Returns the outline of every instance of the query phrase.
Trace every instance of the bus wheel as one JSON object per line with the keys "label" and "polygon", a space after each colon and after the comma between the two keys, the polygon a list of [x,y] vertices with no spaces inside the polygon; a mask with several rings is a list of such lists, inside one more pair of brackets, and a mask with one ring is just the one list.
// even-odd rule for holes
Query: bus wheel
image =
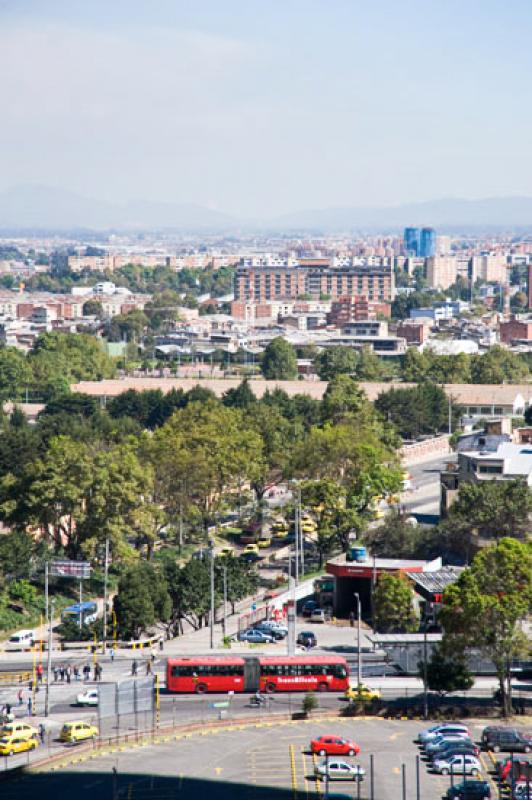
{"label": "bus wheel", "polygon": [[271,693],[275,692],[275,685],[272,683],[267,683],[265,686],[265,690],[267,693]]}
{"label": "bus wheel", "polygon": [[320,683],[317,688],[318,688],[318,691],[323,692],[328,691],[328,685],[325,683]]}
{"label": "bus wheel", "polygon": [[203,694],[207,692],[207,687],[205,684],[201,683],[198,683],[196,687],[196,693],[201,694]]}

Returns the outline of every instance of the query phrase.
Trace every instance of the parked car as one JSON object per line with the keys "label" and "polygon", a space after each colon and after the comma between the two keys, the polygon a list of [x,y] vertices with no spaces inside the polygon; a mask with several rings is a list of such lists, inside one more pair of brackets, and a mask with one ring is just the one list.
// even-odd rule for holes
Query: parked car
{"label": "parked car", "polygon": [[98,728],[84,721],[74,721],[65,723],[62,728],[59,737],[61,742],[76,743],[89,739],[98,737]]}
{"label": "parked car", "polygon": [[252,554],[257,554],[258,556],[259,550],[259,546],[255,543],[250,543],[245,546],[245,547],[243,551],[243,555]]}
{"label": "parked car", "polygon": [[0,756],[12,756],[13,754],[34,750],[39,744],[37,740],[33,738],[26,738],[16,734],[12,735],[8,735],[4,734],[0,739]]}
{"label": "parked car", "polygon": [[448,788],[446,796],[448,800],[490,800],[491,796],[491,790],[488,782],[481,780],[470,780],[455,784]]}
{"label": "parked car", "polygon": [[452,772],[458,776],[463,774],[467,774],[475,776],[480,774],[482,770],[481,764],[478,758],[472,755],[456,755],[445,759],[441,758],[436,760],[432,763],[432,767],[435,772],[446,775]]}
{"label": "parked car", "polygon": [[451,735],[447,735],[438,737],[428,742],[424,747],[426,754],[430,757],[431,754],[445,749],[450,744],[466,742],[472,744],[473,744],[472,740],[467,736]]}
{"label": "parked car", "polygon": [[272,544],[272,537],[267,535],[264,535],[259,538],[257,545],[258,544],[258,549],[262,549],[270,547]]}
{"label": "parked car", "polygon": [[321,762],[315,767],[315,773],[319,778],[327,776],[329,780],[346,780],[363,781],[365,774],[365,770],[358,764],[352,764],[348,762],[334,759],[334,760],[329,759]]}
{"label": "parked car", "polygon": [[344,696],[351,701],[370,701],[374,699],[379,699],[381,696],[381,692],[377,689],[373,689],[363,684],[351,686],[346,690]]}
{"label": "parked car", "polygon": [[326,621],[325,616],[325,611],[320,608],[316,608],[311,612],[310,619],[311,622],[319,623],[323,623]]}
{"label": "parked car", "polygon": [[430,755],[431,760],[435,760],[437,758],[447,758],[456,755],[464,754],[473,755],[478,757],[480,753],[480,747],[471,741],[464,740],[463,742],[454,742],[450,743],[443,748]]}
{"label": "parked car", "polygon": [[91,689],[77,695],[76,701],[77,705],[82,706],[97,706],[99,701],[98,689]]}
{"label": "parked car", "polygon": [[512,752],[521,752],[528,753],[532,751],[532,738],[522,733],[515,729],[505,728],[506,729],[494,730],[487,735],[485,742],[486,749],[495,752],[499,752],[502,750]]}
{"label": "parked car", "polygon": [[469,731],[466,725],[459,723],[441,723],[432,727],[422,731],[419,735],[419,741],[422,743],[430,741],[443,733],[448,733],[450,734],[462,731],[469,737]]}
{"label": "parked car", "polygon": [[359,745],[352,741],[335,735],[323,735],[311,741],[310,746],[311,752],[322,756],[329,755],[347,755],[352,756],[357,755],[360,751]]}
{"label": "parked car", "polygon": [[38,739],[39,735],[36,728],[24,722],[16,720],[16,721],[10,722],[3,725],[0,734],[2,737],[9,736],[14,736],[18,738],[31,739],[33,738]]}
{"label": "parked car", "polygon": [[220,550],[217,555],[220,557],[230,557],[234,555],[234,548],[230,546],[225,546],[220,549]]}
{"label": "parked car", "polygon": [[507,726],[497,725],[488,726],[483,729],[481,736],[481,740],[482,744],[486,743],[490,735],[494,732],[503,730],[508,730]]}
{"label": "parked car", "polygon": [[270,633],[256,629],[251,629],[249,630],[243,631],[238,634],[238,640],[245,642],[259,644],[271,643],[275,640],[273,635]]}
{"label": "parked car", "polygon": [[260,631],[269,635],[273,637],[273,639],[277,641],[282,640],[287,637],[287,632],[281,629],[269,626],[263,623],[259,623],[254,629]]}
{"label": "parked car", "polygon": [[301,631],[297,637],[297,643],[305,647],[317,647],[317,638],[313,631]]}
{"label": "parked car", "polygon": [[318,601],[313,600],[307,600],[303,605],[301,611],[302,615],[306,617],[310,617],[312,613],[315,609],[319,607]]}
{"label": "parked car", "polygon": [[287,634],[288,633],[288,629],[287,625],[282,622],[275,620],[272,619],[268,620],[264,620],[259,624],[266,628],[266,627],[273,630],[278,630],[283,632]]}

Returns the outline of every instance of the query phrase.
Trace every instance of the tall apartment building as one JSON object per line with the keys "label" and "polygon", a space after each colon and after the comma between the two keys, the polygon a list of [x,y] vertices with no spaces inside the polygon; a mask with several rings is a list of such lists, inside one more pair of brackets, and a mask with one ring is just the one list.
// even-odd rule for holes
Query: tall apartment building
{"label": "tall apartment building", "polygon": [[471,273],[474,281],[479,279],[483,281],[500,283],[504,284],[508,282],[508,269],[506,256],[499,254],[482,254],[484,255],[473,256],[471,262]]}
{"label": "tall apartment building", "polygon": [[420,234],[419,257],[428,258],[436,255],[436,234],[434,228],[422,228]]}
{"label": "tall apartment building", "polygon": [[243,262],[237,267],[235,279],[235,301],[262,303],[274,300],[291,299],[303,296],[307,296],[313,299],[324,297],[335,299],[341,296],[363,296],[372,301],[387,302],[393,299],[395,286],[393,266],[389,264],[376,266],[372,265],[348,264],[335,265],[329,258],[311,258],[302,260],[295,265],[249,267]]}
{"label": "tall apartment building", "polygon": [[407,227],[404,231],[403,241],[405,254],[408,256],[415,257],[419,256],[420,246],[420,233],[419,228]]}
{"label": "tall apartment building", "polygon": [[426,272],[428,285],[432,288],[446,289],[457,281],[457,259],[453,256],[432,256],[427,259],[427,265]]}

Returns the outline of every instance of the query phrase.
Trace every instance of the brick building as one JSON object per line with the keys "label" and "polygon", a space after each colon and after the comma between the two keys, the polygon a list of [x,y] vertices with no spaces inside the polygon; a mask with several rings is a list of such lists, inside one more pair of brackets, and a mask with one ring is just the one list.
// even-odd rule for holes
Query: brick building
{"label": "brick building", "polygon": [[510,344],[514,341],[532,341],[532,320],[521,320],[513,316],[509,321],[500,323],[499,328],[500,341],[506,344]]}

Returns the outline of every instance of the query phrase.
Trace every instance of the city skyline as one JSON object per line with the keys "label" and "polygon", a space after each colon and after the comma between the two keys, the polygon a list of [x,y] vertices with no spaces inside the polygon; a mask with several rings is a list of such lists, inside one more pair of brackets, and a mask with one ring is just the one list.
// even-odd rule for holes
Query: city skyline
{"label": "city skyline", "polygon": [[[382,208],[452,197],[469,199],[532,195],[532,164],[527,152],[532,119],[524,101],[530,56],[526,42],[532,11],[523,1],[515,0],[503,10],[496,2],[449,3],[429,6],[416,0],[399,6],[385,0],[373,6],[340,1],[330,4],[291,2],[258,9],[236,2],[202,4],[201,9],[161,0],[155,14],[147,2],[82,5],[55,0],[47,4],[4,2],[0,8],[0,83],[8,122],[0,132],[0,193],[17,185],[43,184],[115,205],[133,200],[198,205],[238,218],[274,218],[307,209]],[[438,219],[411,219],[412,224],[439,224]]]}

